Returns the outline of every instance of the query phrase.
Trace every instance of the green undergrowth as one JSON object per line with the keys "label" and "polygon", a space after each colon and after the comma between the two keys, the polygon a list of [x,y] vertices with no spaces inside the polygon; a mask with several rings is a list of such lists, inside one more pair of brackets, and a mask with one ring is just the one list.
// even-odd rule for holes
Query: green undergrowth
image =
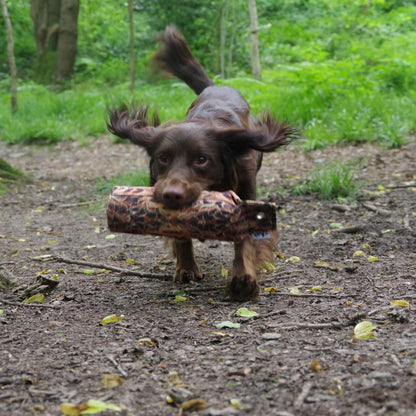
{"label": "green undergrowth", "polygon": [[110,193],[114,186],[149,186],[149,174],[147,171],[139,170],[134,170],[123,174],[119,175],[112,178],[102,179],[97,179],[96,190],[98,194],[106,195]]}
{"label": "green undergrowth", "polygon": [[18,169],[14,168],[4,160],[0,158],[0,195],[6,192],[9,186],[15,184],[24,183],[29,181],[29,177],[25,173]]}
{"label": "green undergrowth", "polygon": [[[312,150],[335,144],[378,143],[389,148],[401,147],[416,131],[416,4],[410,0],[378,0],[371,2],[364,0],[260,0],[258,4],[260,31],[262,81],[249,77],[249,42],[244,38],[237,41],[234,57],[237,63],[230,79],[220,80],[211,64],[206,69],[219,85],[230,85],[240,90],[250,103],[253,113],[258,114],[268,109],[277,117],[285,119],[303,132],[303,149]],[[105,51],[112,53],[103,60],[92,52],[88,36],[92,33],[82,26],[80,33],[88,39],[81,38],[74,81],[60,91],[28,82],[19,81],[17,113],[10,115],[10,81],[7,77],[0,79],[0,139],[9,143],[54,142],[67,139],[83,140],[88,136],[97,136],[106,132],[105,120],[107,108],[126,103],[144,103],[150,105],[151,111],[158,110],[162,121],[183,119],[190,104],[196,97],[187,86],[176,80],[156,80],[153,73],[149,76],[148,63],[153,52],[150,48],[138,51],[136,88],[132,93],[128,86],[128,67],[125,55],[118,48],[125,44],[126,34],[115,20],[116,30],[97,37]],[[118,5],[113,5],[119,12],[111,14],[114,19],[122,19]],[[144,26],[140,28],[149,36],[150,27]],[[85,15],[82,25],[88,25]],[[111,10],[111,2],[105,7]]]}
{"label": "green undergrowth", "polygon": [[355,178],[353,169],[348,165],[341,163],[331,163],[319,167],[310,173],[306,180],[294,187],[293,194],[298,195],[315,194],[322,199],[330,200],[333,199],[351,199],[355,197],[359,189],[359,184]]}

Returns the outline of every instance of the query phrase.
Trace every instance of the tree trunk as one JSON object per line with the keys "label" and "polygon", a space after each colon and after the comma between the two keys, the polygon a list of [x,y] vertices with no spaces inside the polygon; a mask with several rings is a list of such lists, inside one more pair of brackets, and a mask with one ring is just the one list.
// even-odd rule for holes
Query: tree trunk
{"label": "tree trunk", "polygon": [[1,5],[5,23],[7,36],[7,51],[9,63],[11,80],[11,109],[14,113],[17,109],[17,71],[15,62],[14,51],[14,41],[13,37],[12,28],[6,4],[6,0],[0,0]]}
{"label": "tree trunk", "polygon": [[70,78],[72,75],[75,62],[77,37],[77,24],[79,8],[79,0],[31,0],[31,16],[34,27],[34,33],[37,49],[37,61],[35,67],[35,77],[37,81],[44,83],[50,83]]}
{"label": "tree trunk", "polygon": [[250,15],[251,40],[251,54],[252,72],[255,78],[261,79],[260,58],[259,51],[258,28],[258,20],[257,13],[256,0],[248,0],[249,11]]}
{"label": "tree trunk", "polygon": [[62,80],[70,79],[72,76],[75,64],[77,48],[77,39],[78,33],[77,28],[77,24],[79,9],[79,0],[61,0],[60,18],[58,32],[57,55],[57,60],[56,79],[58,82]]}
{"label": "tree trunk", "polygon": [[129,27],[130,31],[129,47],[130,57],[130,87],[131,91],[133,91],[135,87],[135,61],[134,38],[134,23],[133,4],[133,0],[128,0]]}
{"label": "tree trunk", "polygon": [[221,6],[220,15],[220,75],[223,80],[225,77],[225,49],[226,45],[227,23],[227,16],[228,12],[227,7],[227,0],[223,1],[223,2]]}

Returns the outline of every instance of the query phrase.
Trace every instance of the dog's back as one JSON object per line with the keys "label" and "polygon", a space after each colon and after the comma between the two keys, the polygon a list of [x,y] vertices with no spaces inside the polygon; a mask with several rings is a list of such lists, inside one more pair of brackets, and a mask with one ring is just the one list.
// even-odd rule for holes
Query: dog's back
{"label": "dog's back", "polygon": [[246,128],[249,126],[249,120],[250,108],[246,100],[236,89],[226,86],[216,86],[202,66],[193,55],[189,47],[179,31],[174,26],[169,26],[160,37],[161,47],[154,58],[159,68],[175,76],[186,83],[198,96],[187,112],[186,121],[197,119],[202,120],[210,120],[223,125],[233,125]]}

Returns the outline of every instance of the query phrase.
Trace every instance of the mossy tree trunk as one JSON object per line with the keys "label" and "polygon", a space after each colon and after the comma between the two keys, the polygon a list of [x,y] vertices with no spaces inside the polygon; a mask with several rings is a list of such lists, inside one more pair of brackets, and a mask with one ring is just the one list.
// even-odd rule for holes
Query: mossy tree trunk
{"label": "mossy tree trunk", "polygon": [[250,15],[251,44],[251,54],[252,72],[255,78],[261,79],[260,58],[259,49],[258,26],[258,20],[257,11],[256,0],[248,0],[249,11]]}
{"label": "mossy tree trunk", "polygon": [[11,82],[11,109],[14,113],[17,109],[17,72],[14,54],[14,40],[13,35],[12,28],[7,7],[5,0],[0,0],[0,4],[1,6],[6,28],[7,38],[7,50],[10,70]]}
{"label": "mossy tree trunk", "polygon": [[31,16],[34,27],[34,33],[37,49],[37,58],[35,70],[35,77],[38,82],[47,83],[59,82],[71,78],[74,68],[77,49],[77,27],[79,8],[79,0],[31,0]]}

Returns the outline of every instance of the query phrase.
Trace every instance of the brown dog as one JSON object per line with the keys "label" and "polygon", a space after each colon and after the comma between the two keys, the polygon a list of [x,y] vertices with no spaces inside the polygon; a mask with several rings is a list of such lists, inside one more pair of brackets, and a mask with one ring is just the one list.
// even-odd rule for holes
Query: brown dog
{"label": "brown dog", "polygon": [[[111,111],[107,125],[110,132],[145,148],[150,157],[150,173],[151,185],[155,187],[155,198],[168,208],[177,209],[190,205],[197,199],[202,190],[222,191],[233,190],[243,199],[256,199],[256,174],[261,165],[262,152],[270,152],[294,139],[294,129],[287,124],[278,122],[268,112],[256,119],[251,116],[248,103],[237,90],[226,86],[216,86],[196,60],[185,41],[176,28],[169,26],[161,37],[161,48],[154,58],[160,68],[171,73],[186,83],[199,96],[191,105],[183,122],[160,124],[158,115],[149,120],[147,108],[142,106],[137,110],[129,111],[125,108]],[[256,240],[250,237],[236,244],[232,275],[228,290],[230,297],[235,300],[255,299],[259,293],[257,268],[266,262],[274,263],[273,249],[278,237],[277,229],[268,239]],[[196,262],[191,241],[173,240],[173,250],[177,263],[174,280],[182,282],[202,279],[202,273]]]}

